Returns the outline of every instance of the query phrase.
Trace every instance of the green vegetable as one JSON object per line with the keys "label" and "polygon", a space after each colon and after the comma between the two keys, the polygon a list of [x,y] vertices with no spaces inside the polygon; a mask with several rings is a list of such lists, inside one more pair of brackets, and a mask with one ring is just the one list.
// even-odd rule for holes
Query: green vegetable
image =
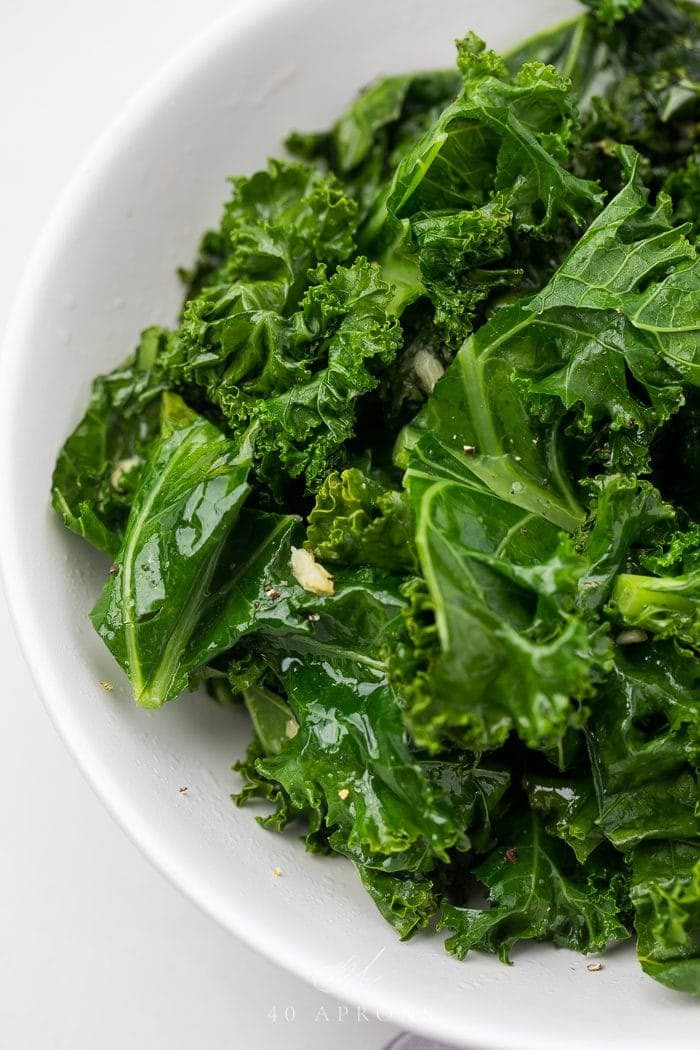
{"label": "green vegetable", "polygon": [[697,701],[700,694],[700,663],[692,654],[676,649],[671,642],[618,644],[614,670],[602,689],[586,729],[587,740],[599,812],[596,823],[610,842],[625,851],[645,839],[662,839],[700,835],[700,820],[696,814],[697,792],[697,767],[700,754],[700,712]]}
{"label": "green vegetable", "polygon": [[396,930],[402,939],[408,938],[417,929],[426,926],[436,911],[438,904],[438,898],[430,878],[412,873],[389,874],[375,869],[358,866],[358,870],[362,883],[382,915]]}
{"label": "green vegetable", "polygon": [[408,467],[407,480],[416,511],[418,548],[435,611],[440,650],[408,711],[408,723],[418,742],[433,749],[445,737],[478,751],[500,745],[514,728],[529,747],[559,748],[567,730],[583,724],[583,701],[593,694],[597,677],[605,672],[611,659],[606,631],[591,627],[574,609],[576,590],[584,565],[547,521],[492,493],[447,479],[428,476],[429,460],[421,459],[419,467]]}
{"label": "green vegetable", "polygon": [[349,566],[367,564],[389,571],[412,571],[417,567],[413,536],[414,526],[409,503],[404,494],[388,488],[380,481],[355,468],[351,468],[340,474],[334,472],[328,475],[316,496],[315,504],[308,516],[308,545],[322,561]]}
{"label": "green vegetable", "polygon": [[641,847],[634,851],[631,897],[634,908],[640,961],[645,972],[671,988],[697,994],[700,963],[700,865],[698,859],[698,842],[680,840],[657,846]]}
{"label": "green vegetable", "polygon": [[285,144],[291,152],[308,161],[323,162],[341,178],[347,190],[360,206],[361,219],[365,218],[385,182],[392,176],[396,158],[431,125],[445,105],[453,99],[461,86],[458,71],[443,70],[422,74],[383,77],[370,84],[348,108],[330,131],[317,134],[292,133]]}
{"label": "green vegetable", "polygon": [[613,599],[617,614],[625,624],[648,630],[661,638],[675,637],[700,649],[700,569],[684,575],[658,578],[638,575],[621,574],[616,578]]}
{"label": "green vegetable", "polygon": [[593,14],[540,35],[511,52],[507,61],[511,70],[532,59],[552,63],[572,80],[581,122],[580,143],[574,166],[578,174],[601,179],[606,188],[617,188],[615,176],[610,171],[605,158],[612,143],[627,143],[642,152],[649,162],[647,179],[655,190],[675,175],[685,163],[691,163],[696,150],[699,118],[700,50],[697,46],[698,6],[689,0],[587,0]]}
{"label": "green vegetable", "polygon": [[436,920],[454,956],[485,949],[507,961],[516,942],[543,939],[589,953],[635,933],[644,972],[673,988],[700,995],[700,269],[698,261],[700,9],[682,0],[585,0],[586,13],[499,56],[470,32],[457,42],[457,69],[377,78],[353,101],[329,131],[291,134],[286,146],[297,158],[233,180],[219,225],[201,240],[179,321],[171,330],[147,328],[134,355],[94,384],[86,412],[58,455],[51,499],[63,522],[114,562],[91,619],[145,707],[157,707],[201,682],[220,704],[244,704],[253,728],[235,804],[266,803],[259,823],[277,833],[296,823],[309,850],[350,860],[377,909],[403,939]]}
{"label": "green vegetable", "polygon": [[138,349],[125,363],[106,376],[98,377],[94,382],[89,406],[83,418],[60,452],[52,478],[52,499],[54,507],[68,527],[86,539],[91,545],[108,554],[115,555],[120,544],[136,485],[149,449],[159,431],[160,399],[165,387],[153,375],[158,356],[168,335],[155,327],[144,331]]}
{"label": "green vegetable", "polygon": [[153,708],[181,692],[187,682],[187,665],[194,671],[209,650],[198,637],[198,623],[210,596],[210,589],[225,542],[251,487],[247,482],[253,452],[248,434],[239,447],[176,397],[165,394],[161,437],[155,445],[134,497],[129,519],[116,559],[116,571],[110,577],[92,614],[93,624],[131,680],[137,702]]}
{"label": "green vegetable", "polygon": [[586,870],[578,864],[564,846],[546,835],[536,815],[532,814],[503,826],[500,846],[473,873],[488,889],[491,907],[482,910],[445,904],[438,928],[453,930],[454,934],[446,942],[447,949],[461,959],[473,948],[497,952],[503,961],[508,962],[511,948],[519,940],[549,938],[557,945],[590,952],[603,950],[610,940],[624,939],[629,933],[624,923],[626,881],[623,871],[592,861]]}
{"label": "green vegetable", "polygon": [[517,284],[523,275],[510,245],[517,236],[549,238],[558,220],[581,224],[602,202],[597,185],[573,176],[564,165],[568,158],[569,140],[575,124],[573,100],[566,80],[547,67],[532,62],[510,78],[501,59],[472,34],[458,43],[458,65],[464,81],[459,94],[401,158],[390,182],[378,198],[360,234],[361,243],[379,255],[386,278],[396,284],[395,310],[426,294],[435,308],[435,323],[445,327],[448,338],[460,338],[469,331],[483,301],[501,287]]}
{"label": "green vegetable", "polygon": [[550,834],[560,838],[572,848],[578,860],[584,865],[590,854],[606,839],[598,824],[600,811],[592,780],[587,777],[566,779],[544,775],[531,775],[524,780],[530,804],[534,809],[550,819],[545,824],[545,830]]}

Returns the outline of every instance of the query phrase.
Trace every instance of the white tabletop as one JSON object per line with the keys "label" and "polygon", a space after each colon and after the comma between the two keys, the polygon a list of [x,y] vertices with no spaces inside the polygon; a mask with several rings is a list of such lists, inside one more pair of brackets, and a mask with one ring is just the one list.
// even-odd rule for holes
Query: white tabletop
{"label": "white tabletop", "polygon": [[[0,593],[0,663],[3,685],[3,731],[0,735],[0,1050],[122,1050],[126,1045],[145,1050],[230,1050],[255,1046],[267,1050],[378,1049],[390,1041],[396,1029],[361,1015],[289,976],[224,933],[156,873],[115,824],[87,786],[47,718],[18,650],[3,597]],[[0,332],[31,248],[57,197],[85,150],[138,86],[193,35],[233,5],[233,0],[75,0],[2,0],[0,18]]]}

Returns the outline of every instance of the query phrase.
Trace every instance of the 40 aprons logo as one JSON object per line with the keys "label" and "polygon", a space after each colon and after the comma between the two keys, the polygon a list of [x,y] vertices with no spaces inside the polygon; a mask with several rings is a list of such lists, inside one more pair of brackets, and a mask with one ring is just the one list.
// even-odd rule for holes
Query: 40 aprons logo
{"label": "40 aprons logo", "polygon": [[[366,1023],[378,1021],[389,1023],[396,1022],[397,1018],[390,1012],[374,1011],[362,1006],[352,1006],[339,1002],[326,1002],[310,1007],[306,1006],[303,1015],[304,1020],[312,1019],[316,1023]],[[268,1020],[274,1023],[281,1022],[290,1023],[302,1018],[302,1013],[293,1003],[282,1006],[274,1004],[267,1014]]]}
{"label": "40 aprons logo", "polygon": [[382,947],[377,950],[375,954],[367,959],[353,954],[337,962],[323,966],[313,979],[313,986],[318,990],[325,993],[337,995],[344,985],[351,985],[355,988],[365,988],[375,986],[383,980],[380,963],[386,949]]}
{"label": "40 aprons logo", "polygon": [[[404,1027],[406,1022],[398,1011],[377,1006],[377,986],[383,981],[382,962],[386,949],[382,946],[373,955],[366,957],[351,955],[321,969],[316,975],[312,983],[314,988],[330,998],[319,999],[317,1003],[307,1001],[302,1008],[293,1003],[274,1004],[267,1014],[268,1021],[275,1023],[290,1023],[300,1020],[332,1024],[382,1022]],[[351,993],[355,1006],[340,1001],[335,997],[343,995],[343,987]],[[372,1007],[362,1002],[362,989],[374,990],[366,997],[376,1003]]]}

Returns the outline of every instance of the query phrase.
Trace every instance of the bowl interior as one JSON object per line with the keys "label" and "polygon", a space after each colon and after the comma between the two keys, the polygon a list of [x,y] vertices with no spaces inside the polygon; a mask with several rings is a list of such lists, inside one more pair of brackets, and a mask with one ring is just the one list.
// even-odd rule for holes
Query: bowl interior
{"label": "bowl interior", "polygon": [[419,3],[414,0],[356,0],[350,5],[334,0],[256,0],[215,27],[168,67],[132,104],[99,143],[65,196],[29,270],[8,335],[1,382],[2,492],[9,494],[0,526],[0,541],[7,589],[25,654],[52,715],[93,785],[131,836],[168,876],[223,925],[316,985],[385,1018],[443,1039],[501,1048],[561,1046],[589,1047],[597,1040],[622,1046],[650,1046],[684,1040],[693,1005],[643,977],[629,949],[612,952],[601,972],[589,973],[581,957],[542,946],[517,952],[514,968],[476,954],[461,965],[444,953],[439,936],[426,934],[400,945],[367,898],[350,864],[305,854],[295,834],[282,837],[259,828],[252,809],[236,810],[227,797],[238,785],[230,763],[243,752],[250,732],[240,710],[224,710],[198,696],[188,696],[155,713],[135,708],[125,681],[86,618],[105,577],[106,563],[63,529],[48,508],[48,494],[55,453],[83,410],[92,376],[111,368],[129,352],[146,324],[173,322],[182,292],[174,268],[192,259],[201,230],[216,219],[227,190],[225,177],[260,166],[292,127],[323,128],[375,74],[451,64],[453,38],[471,27],[501,48],[575,10],[560,0]]}

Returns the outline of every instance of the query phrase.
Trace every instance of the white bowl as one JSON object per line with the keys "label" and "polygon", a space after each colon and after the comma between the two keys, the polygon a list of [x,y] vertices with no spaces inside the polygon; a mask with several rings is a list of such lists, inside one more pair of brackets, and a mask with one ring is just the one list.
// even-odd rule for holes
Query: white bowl
{"label": "white bowl", "polygon": [[[26,657],[49,711],[94,788],[136,843],[169,878],[225,927],[297,974],[373,1014],[444,1040],[500,1049],[685,1046],[698,1005],[643,977],[629,948],[610,953],[601,972],[590,973],[581,956],[540,945],[517,953],[513,968],[476,953],[461,964],[443,952],[441,937],[427,934],[401,945],[376,911],[347,862],[307,855],[297,837],[265,832],[255,823],[253,808],[236,810],[228,799],[238,782],[229,765],[243,751],[250,732],[242,714],[190,696],[153,713],[134,707],[126,682],[86,619],[104,578],[105,562],[63,529],[49,507],[50,478],[56,452],[85,406],[91,377],[122,360],[146,324],[173,322],[181,294],[174,267],[192,259],[200,231],[215,220],[227,191],[225,175],[258,168],[292,127],[323,128],[376,73],[451,64],[453,37],[472,27],[500,48],[574,10],[560,0],[492,0],[481,4],[450,0],[431,5],[413,0],[251,0],[195,43],[138,96],[102,138],[64,196],[28,271],[8,332],[0,381],[0,490],[3,499],[0,544],[6,587]],[[101,688],[100,680],[115,682],[112,693]]]}

